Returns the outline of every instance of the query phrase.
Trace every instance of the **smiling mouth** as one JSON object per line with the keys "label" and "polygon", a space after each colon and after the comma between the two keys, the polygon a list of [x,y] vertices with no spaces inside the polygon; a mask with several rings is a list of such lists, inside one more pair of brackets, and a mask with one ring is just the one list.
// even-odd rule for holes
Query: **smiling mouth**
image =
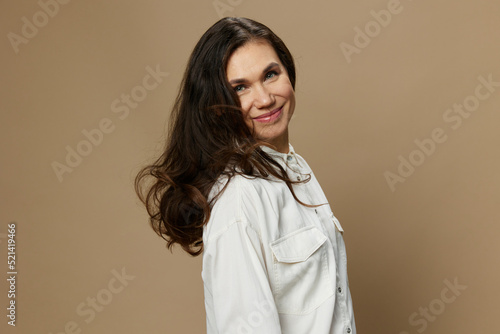
{"label": "smiling mouth", "polygon": [[281,108],[278,108],[268,113],[261,115],[257,117],[254,117],[254,119],[260,119],[267,118],[273,115],[274,114],[275,114],[282,110],[283,107],[279,107]]}

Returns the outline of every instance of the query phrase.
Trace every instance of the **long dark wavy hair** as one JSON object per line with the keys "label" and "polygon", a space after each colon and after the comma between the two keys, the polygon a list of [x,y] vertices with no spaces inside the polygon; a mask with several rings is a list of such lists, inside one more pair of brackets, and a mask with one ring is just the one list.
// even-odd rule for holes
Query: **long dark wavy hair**
{"label": "long dark wavy hair", "polygon": [[295,199],[303,205],[312,206],[299,201],[293,190],[292,183],[308,182],[310,177],[300,181],[291,180],[283,167],[258,146],[267,144],[256,140],[253,132],[244,121],[238,96],[227,80],[226,69],[228,60],[234,51],[251,41],[267,41],[274,49],[287,71],[293,89],[295,89],[296,74],[293,57],[281,39],[266,26],[248,18],[227,18],[220,20],[207,30],[196,45],[190,57],[170,118],[167,140],[164,152],[154,163],[141,169],[135,180],[135,191],[146,207],[151,225],[155,232],[165,240],[169,249],[176,243],[194,257],[203,252],[202,234],[204,225],[208,222],[212,206],[226,187],[209,200],[209,194],[215,182],[222,176],[227,176],[229,181],[236,174],[251,177],[267,178],[271,175],[285,182]]}

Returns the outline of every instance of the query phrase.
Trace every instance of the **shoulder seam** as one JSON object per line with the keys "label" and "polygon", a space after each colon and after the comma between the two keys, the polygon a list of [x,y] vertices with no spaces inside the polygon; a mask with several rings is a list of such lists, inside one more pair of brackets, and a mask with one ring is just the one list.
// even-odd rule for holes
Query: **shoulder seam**
{"label": "shoulder seam", "polygon": [[258,231],[254,228],[252,226],[246,219],[237,218],[239,219],[236,219],[232,222],[226,225],[222,228],[209,237],[207,241],[215,241],[234,225],[238,223],[244,224],[247,226],[252,230],[258,235],[260,240],[262,240],[262,237],[260,231]]}

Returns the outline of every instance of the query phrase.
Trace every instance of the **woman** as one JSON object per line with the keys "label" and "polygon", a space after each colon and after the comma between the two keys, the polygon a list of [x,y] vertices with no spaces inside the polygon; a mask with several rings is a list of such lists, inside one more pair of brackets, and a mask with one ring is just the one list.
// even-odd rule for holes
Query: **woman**
{"label": "woman", "polygon": [[[207,30],[192,52],[171,117],[169,136],[165,152],[154,164],[142,170],[136,178],[136,190],[147,207],[153,229],[166,240],[169,249],[176,243],[193,256],[203,253],[203,271],[207,333],[292,333],[297,334],[356,333],[354,318],[346,268],[346,256],[341,225],[333,214],[322,190],[306,161],[296,153],[289,142],[288,125],[295,109],[295,71],[293,57],[282,41],[266,26],[247,18],[223,18]],[[144,182],[152,177],[154,181],[144,188]]]}

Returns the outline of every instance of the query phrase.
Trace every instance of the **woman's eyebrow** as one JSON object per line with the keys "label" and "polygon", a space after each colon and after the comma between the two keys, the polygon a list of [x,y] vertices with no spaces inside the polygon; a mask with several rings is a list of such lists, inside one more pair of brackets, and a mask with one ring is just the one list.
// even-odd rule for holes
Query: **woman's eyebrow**
{"label": "woman's eyebrow", "polygon": [[272,62],[263,70],[263,74],[267,73],[270,70],[275,67],[279,67],[279,64],[275,62]]}
{"label": "woman's eyebrow", "polygon": [[[262,72],[264,74],[275,67],[279,67],[279,64],[275,62],[271,62],[270,64],[266,66]],[[238,78],[236,79],[230,80],[229,82],[231,85],[245,83],[247,80],[243,78]]]}

